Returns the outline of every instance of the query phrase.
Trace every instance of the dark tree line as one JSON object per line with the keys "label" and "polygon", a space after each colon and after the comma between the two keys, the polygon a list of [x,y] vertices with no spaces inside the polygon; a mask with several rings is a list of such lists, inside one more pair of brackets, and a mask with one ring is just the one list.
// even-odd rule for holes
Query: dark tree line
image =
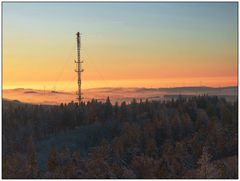
{"label": "dark tree line", "polygon": [[[238,102],[230,103],[217,97],[201,96],[189,98],[180,97],[176,100],[166,101],[138,101],[134,100],[128,104],[124,103],[112,105],[109,98],[104,102],[93,100],[79,105],[75,103],[63,104],[59,106],[48,106],[23,104],[17,105],[3,102],[3,124],[2,128],[3,152],[3,178],[10,178],[237,178],[238,130]],[[68,134],[80,127],[97,124],[101,124],[104,128],[104,133],[92,130],[89,140],[95,146],[89,146],[87,155],[81,155],[80,151],[69,149],[67,145],[63,146],[60,150],[53,147],[49,152],[46,171],[40,168],[37,157],[36,144],[42,140],[49,138],[60,133]]]}

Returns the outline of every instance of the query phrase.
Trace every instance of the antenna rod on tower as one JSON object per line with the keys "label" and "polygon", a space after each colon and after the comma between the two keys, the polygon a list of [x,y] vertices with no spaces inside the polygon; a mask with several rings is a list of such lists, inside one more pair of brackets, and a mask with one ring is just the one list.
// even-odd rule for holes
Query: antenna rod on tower
{"label": "antenna rod on tower", "polygon": [[80,61],[80,34],[78,31],[76,35],[77,35],[77,61],[75,60],[76,65],[77,63],[77,69],[74,71],[77,72],[78,76],[78,81],[77,79],[78,86],[77,99],[80,105],[82,99],[81,94],[82,96],[81,89],[81,72],[83,72],[83,69],[81,69],[81,63],[82,63],[84,62]]}

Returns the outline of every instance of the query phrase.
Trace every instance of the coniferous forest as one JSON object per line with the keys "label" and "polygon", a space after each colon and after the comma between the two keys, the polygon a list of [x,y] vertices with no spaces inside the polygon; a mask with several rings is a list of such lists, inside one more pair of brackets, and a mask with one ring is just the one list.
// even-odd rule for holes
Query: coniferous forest
{"label": "coniferous forest", "polygon": [[212,96],[203,95],[189,98],[180,97],[176,99],[165,101],[139,101],[133,100],[129,103],[124,102],[111,104],[109,97],[104,103],[94,100],[79,105],[75,103],[63,104],[54,106],[25,104],[20,102],[3,100],[2,139],[2,178],[238,178],[238,102],[228,102],[224,99]]}

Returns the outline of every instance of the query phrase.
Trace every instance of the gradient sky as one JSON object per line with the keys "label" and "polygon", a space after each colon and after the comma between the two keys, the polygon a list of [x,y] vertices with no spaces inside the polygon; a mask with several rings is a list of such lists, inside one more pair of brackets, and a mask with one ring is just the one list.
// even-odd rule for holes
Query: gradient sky
{"label": "gradient sky", "polygon": [[[74,60],[76,56],[76,32],[80,31],[82,35],[82,45],[81,56],[84,61],[83,67],[85,71],[83,75],[84,87],[94,87],[99,80],[104,85],[97,85],[104,87],[108,81],[108,87],[111,87],[111,81],[118,81],[117,86],[129,86],[127,82],[136,80],[134,87],[148,86],[161,87],[168,84],[183,85],[194,85],[203,80],[202,84],[210,86],[218,86],[237,85],[237,3],[3,3],[3,88],[16,87],[30,87],[34,85],[44,86],[51,83],[54,87],[56,82],[70,82],[76,79]],[[161,85],[161,80],[169,82]],[[88,85],[91,81],[96,83]],[[218,80],[214,85],[214,80]]]}

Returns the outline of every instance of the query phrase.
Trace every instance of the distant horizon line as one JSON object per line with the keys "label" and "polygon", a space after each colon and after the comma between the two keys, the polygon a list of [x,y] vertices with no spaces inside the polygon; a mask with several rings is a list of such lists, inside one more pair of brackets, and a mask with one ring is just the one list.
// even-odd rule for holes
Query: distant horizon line
{"label": "distant horizon line", "polygon": [[[81,90],[85,90],[102,89],[166,89],[183,88],[208,88],[215,89],[234,88],[238,88],[238,85],[221,86],[215,87],[217,86],[206,86],[202,85],[204,86],[181,86],[165,87],[137,87],[139,86],[133,87],[102,87],[88,88],[84,88]],[[9,90],[29,90],[46,91],[54,91],[59,92],[57,91],[68,92],[73,92],[76,90],[69,91],[58,89],[41,89],[18,87],[20,88],[5,88],[7,89],[2,88],[2,91]]]}
{"label": "distant horizon line", "polygon": [[[196,78],[192,77],[186,78],[178,78],[174,79],[170,78],[143,79],[129,79],[125,80],[125,79],[112,80],[106,79],[94,81],[95,80],[84,80],[82,83],[82,89],[103,88],[121,87],[128,88],[134,88],[138,87],[153,88],[181,87],[198,86],[196,87],[202,86],[217,87],[230,86],[234,86],[238,85],[237,77],[214,77],[208,78],[200,77]],[[40,89],[57,90],[72,91],[77,89],[77,80],[67,81],[57,80],[59,81],[29,81],[15,82],[3,81],[2,88],[5,89],[23,88]]]}

